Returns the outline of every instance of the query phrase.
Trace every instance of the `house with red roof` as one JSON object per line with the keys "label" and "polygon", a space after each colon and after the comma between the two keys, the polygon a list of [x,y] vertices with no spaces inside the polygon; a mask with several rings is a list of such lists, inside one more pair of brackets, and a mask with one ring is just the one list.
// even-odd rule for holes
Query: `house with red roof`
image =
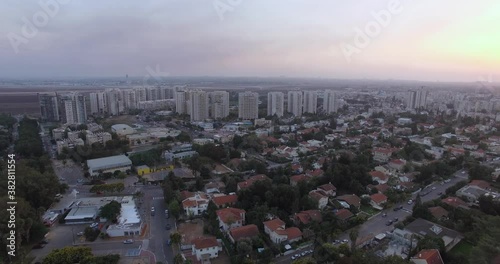
{"label": "house with red roof", "polygon": [[251,225],[247,225],[230,229],[229,232],[229,239],[234,243],[235,243],[243,239],[250,239],[256,237],[258,237],[259,233],[258,227],[253,224],[249,224]]}
{"label": "house with red roof", "polygon": [[353,194],[351,195],[345,195],[339,196],[338,195],[337,200],[342,201],[346,203],[350,206],[353,206],[358,208],[359,209],[361,204],[361,200],[357,195]]}
{"label": "house with red roof", "polygon": [[459,198],[455,197],[448,197],[444,199],[442,199],[442,202],[454,208],[458,208],[469,209],[469,208],[466,202],[465,202]]}
{"label": "house with red roof", "polygon": [[257,174],[259,175],[256,175],[249,177],[246,181],[240,182],[237,184],[237,189],[238,191],[249,187],[258,181],[270,180],[266,175],[262,174]]}
{"label": "house with red roof", "polygon": [[232,194],[228,195],[219,195],[215,196],[212,198],[212,202],[218,207],[216,208],[221,208],[235,205],[238,200],[238,196],[235,194]]}
{"label": "house with red roof", "polygon": [[403,171],[404,166],[406,163],[406,161],[402,159],[394,159],[390,161],[388,165],[393,170],[399,172]]}
{"label": "house with red roof", "polygon": [[310,180],[312,178],[304,174],[299,174],[301,175],[295,175],[290,177],[290,185],[293,186],[293,187],[298,185],[298,183],[303,181],[306,182]]}
{"label": "house with red roof", "polygon": [[378,182],[380,184],[384,184],[388,182],[389,176],[386,174],[380,171],[370,171],[369,174],[372,178],[372,180]]}
{"label": "house with red roof", "polygon": [[323,191],[313,190],[309,192],[309,197],[316,202],[317,202],[318,206],[318,209],[322,209],[326,207],[328,204],[328,200],[329,202],[328,196],[324,195]]}
{"label": "house with red roof", "polygon": [[487,181],[481,180],[472,180],[468,185],[472,186],[476,186],[480,188],[485,190],[489,190],[491,189],[491,185]]}
{"label": "house with red roof", "polygon": [[245,215],[246,211],[241,209],[235,208],[223,208],[225,209],[220,209],[216,211],[217,217],[221,231],[227,232],[229,229],[242,226],[245,225]]}
{"label": "house with red roof", "polygon": [[307,211],[302,211],[297,213],[293,216],[293,220],[296,225],[300,225],[301,224],[305,225],[309,224],[313,222],[321,223],[322,221],[322,216],[320,211],[318,210],[305,210]]}
{"label": "house with red roof", "polygon": [[197,260],[202,262],[209,261],[209,259],[217,258],[218,256],[219,251],[222,251],[222,248],[219,243],[216,239],[215,237],[201,237],[194,239],[192,242],[192,254],[195,255]]}
{"label": "house with red roof", "polygon": [[187,198],[182,201],[182,206],[186,215],[191,216],[195,216],[200,215],[207,210],[208,206],[209,200],[206,194],[201,192],[197,192],[192,196]]}
{"label": "house with red roof", "polygon": [[438,249],[423,249],[414,256],[411,259],[412,262],[416,264],[444,264],[443,260]]}
{"label": "house with red roof", "polygon": [[370,196],[370,203],[372,206],[373,207],[377,209],[382,210],[385,203],[387,203],[387,198],[388,197],[381,193],[377,193]]}
{"label": "house with red roof", "polygon": [[277,244],[284,242],[288,242],[289,243],[293,242],[298,241],[302,238],[302,233],[299,228],[293,227],[289,228],[285,228],[285,223],[278,218],[268,221],[264,222],[264,229],[265,233],[269,235],[271,241]]}
{"label": "house with red roof", "polygon": [[376,148],[372,150],[373,155],[373,159],[376,161],[381,162],[385,162],[389,161],[389,160],[392,155],[394,151],[393,149],[383,148]]}
{"label": "house with red roof", "polygon": [[346,209],[339,209],[335,214],[338,219],[343,222],[347,221],[349,219],[355,215],[353,213]]}
{"label": "house with red roof", "polygon": [[311,177],[320,177],[324,175],[324,171],[321,169],[317,169],[313,170],[310,170],[306,172],[306,176],[307,175]]}
{"label": "house with red roof", "polygon": [[440,220],[444,220],[448,219],[448,214],[449,214],[447,210],[446,210],[440,206],[435,206],[437,207],[429,207],[428,209],[432,215],[433,215],[435,219]]}
{"label": "house with red roof", "polygon": [[329,183],[318,186],[317,189],[319,191],[321,191],[326,195],[330,197],[332,197],[336,196],[336,188],[333,184]]}

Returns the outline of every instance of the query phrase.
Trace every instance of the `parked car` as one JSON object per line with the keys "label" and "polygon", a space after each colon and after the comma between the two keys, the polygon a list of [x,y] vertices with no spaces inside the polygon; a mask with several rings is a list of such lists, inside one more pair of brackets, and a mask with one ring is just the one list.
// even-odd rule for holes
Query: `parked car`
{"label": "parked car", "polygon": [[171,239],[167,240],[167,245],[171,245],[171,240],[169,240]]}
{"label": "parked car", "polygon": [[387,217],[387,213],[383,213],[382,216],[383,217]]}
{"label": "parked car", "polygon": [[134,240],[132,239],[128,239],[124,241],[123,240],[123,244],[130,244],[134,243]]}
{"label": "parked car", "polygon": [[79,232],[78,231],[77,236],[83,236],[84,234],[84,232]]}
{"label": "parked car", "polygon": [[93,223],[89,226],[92,228],[94,228],[98,226],[100,224],[96,223]]}
{"label": "parked car", "polygon": [[388,226],[392,225],[393,221],[392,223],[392,220],[390,220],[386,222],[386,226]]}
{"label": "parked car", "polygon": [[166,230],[170,230],[171,228],[170,224],[167,224],[166,226]]}
{"label": "parked car", "polygon": [[393,222],[397,222],[399,220],[396,216],[393,221]]}
{"label": "parked car", "polygon": [[408,202],[408,205],[410,205],[414,202],[413,201],[411,198]]}
{"label": "parked car", "polygon": [[346,239],[344,239],[343,238],[342,243],[348,243],[350,241]]}

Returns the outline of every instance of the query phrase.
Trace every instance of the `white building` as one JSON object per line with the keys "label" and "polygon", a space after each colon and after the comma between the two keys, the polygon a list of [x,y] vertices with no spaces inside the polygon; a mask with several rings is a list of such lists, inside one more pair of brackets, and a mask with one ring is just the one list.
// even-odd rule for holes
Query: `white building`
{"label": "white building", "polygon": [[209,100],[208,93],[204,91],[191,91],[189,94],[189,101],[188,105],[190,109],[189,111],[190,115],[190,119],[192,122],[195,121],[203,121],[209,118]]}
{"label": "white building", "polygon": [[111,130],[119,136],[124,136],[129,135],[135,133],[135,129],[125,124],[116,124],[111,126]]}
{"label": "white building", "polygon": [[229,93],[225,91],[215,91],[210,93],[211,111],[211,117],[214,119],[219,119],[227,117],[229,114]]}
{"label": "white building", "polygon": [[300,91],[290,91],[288,92],[287,101],[287,111],[295,116],[301,116],[302,114],[302,106],[303,102],[302,97],[302,92]]}
{"label": "white building", "polygon": [[62,111],[63,123],[71,125],[72,124],[82,124],[86,123],[87,118],[86,111],[86,106],[85,97],[78,93],[72,92],[61,96],[61,104],[63,109]]}
{"label": "white building", "polygon": [[407,104],[407,108],[412,109],[425,108],[427,101],[427,99],[428,91],[421,89],[420,90],[414,91],[409,91],[408,93]]}
{"label": "white building", "polygon": [[124,107],[127,109],[136,109],[137,107],[137,103],[136,94],[134,90],[128,89],[127,90],[123,90],[123,95]]}
{"label": "white building", "polygon": [[239,118],[242,119],[254,119],[258,118],[258,104],[259,98],[258,93],[250,92],[242,92],[244,93],[239,93]]}
{"label": "white building", "polygon": [[141,87],[137,88],[134,88],[135,95],[137,103],[139,102],[146,101],[147,101],[146,89]]}
{"label": "white building", "polygon": [[106,89],[105,91],[106,95],[106,99],[108,110],[107,112],[111,115],[118,115],[125,110],[124,109],[122,98],[122,94],[120,89]]}
{"label": "white building", "polygon": [[91,176],[95,176],[101,173],[105,173],[110,172],[112,173],[117,170],[124,172],[131,169],[132,163],[128,157],[124,155],[116,155],[118,156],[113,156],[102,158],[87,160],[88,171]]}
{"label": "white building", "polygon": [[197,216],[202,214],[207,210],[208,206],[210,200],[208,198],[206,194],[199,192],[192,195],[194,196],[189,197],[182,201],[182,206],[186,215],[191,216]]}
{"label": "white building", "polygon": [[267,115],[270,116],[277,115],[278,117],[282,117],[284,113],[284,94],[281,92],[269,92],[268,94],[267,111]]}
{"label": "white building", "polygon": [[332,113],[336,112],[338,108],[337,109],[336,100],[336,93],[332,90],[326,90],[324,93],[323,110],[324,108],[325,113],[329,114]]}
{"label": "white building", "polygon": [[188,113],[187,109],[186,98],[186,92],[182,91],[180,91],[175,93],[175,109],[176,113],[181,114],[186,114]]}
{"label": "white building", "polygon": [[230,229],[238,227],[245,225],[245,210],[240,209],[236,208],[223,208],[225,209],[220,209],[216,211],[218,222],[219,220],[219,227],[221,231],[228,232]]}
{"label": "white building", "polygon": [[218,241],[213,237],[199,237],[201,238],[197,238],[192,241],[192,254],[195,255],[198,261],[201,261],[201,263],[210,263],[209,259],[215,258],[219,257],[218,256],[219,251],[222,251],[222,247],[220,246]]}
{"label": "white building", "polygon": [[318,95],[316,91],[304,91],[303,100],[303,113],[313,113],[313,114],[317,112],[317,107]]}

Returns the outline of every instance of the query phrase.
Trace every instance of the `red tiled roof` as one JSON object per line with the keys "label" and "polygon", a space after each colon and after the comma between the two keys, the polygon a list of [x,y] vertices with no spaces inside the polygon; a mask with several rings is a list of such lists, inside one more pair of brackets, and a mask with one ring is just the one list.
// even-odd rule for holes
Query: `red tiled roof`
{"label": "red tiled roof", "polygon": [[344,195],[337,197],[338,200],[342,200],[346,202],[350,205],[352,205],[358,207],[360,206],[361,200],[359,197],[353,194],[354,195]]}
{"label": "red tiled roof", "polygon": [[234,208],[223,208],[225,209],[220,209],[216,211],[217,216],[219,217],[222,222],[227,223],[231,222],[244,220],[243,218],[245,213],[245,210]]}
{"label": "red tiled roof", "polygon": [[346,220],[353,216],[354,216],[349,210],[345,209],[341,209],[336,212],[336,216],[341,220]]}
{"label": "red tiled roof", "polygon": [[317,201],[319,201],[324,198],[326,198],[328,197],[323,194],[322,193],[322,192],[315,190],[314,190],[309,193],[309,197]]}
{"label": "red tiled roof", "polygon": [[469,184],[469,185],[476,186],[478,187],[486,190],[490,188],[490,184],[487,182],[483,180],[472,180]]}
{"label": "red tiled roof", "polygon": [[286,235],[287,233],[287,238],[288,240],[292,240],[298,238],[302,236],[302,233],[300,229],[296,227],[292,227],[285,229]]}
{"label": "red tiled roof", "polygon": [[281,220],[282,219],[276,218],[275,219],[268,221],[263,222],[264,226],[265,226],[269,229],[273,231],[274,231],[285,226],[285,223]]}
{"label": "red tiled roof", "polygon": [[217,207],[221,206],[230,205],[236,203],[238,199],[238,196],[235,194],[231,194],[233,195],[227,195],[214,197],[212,200]]}
{"label": "red tiled roof", "polygon": [[383,195],[385,194],[379,193],[375,193],[377,194],[374,194],[370,196],[371,200],[372,200],[376,203],[378,204],[384,202],[388,201],[387,200],[387,196]]}
{"label": "red tiled roof", "polygon": [[437,219],[439,219],[443,217],[447,217],[448,215],[448,211],[443,208],[439,206],[435,206],[437,207],[429,207],[428,209],[433,216]]}
{"label": "red tiled roof", "polygon": [[427,264],[444,264],[444,263],[440,255],[439,250],[435,249],[424,249],[417,253],[412,259],[416,259],[425,260]]}
{"label": "red tiled roof", "polygon": [[185,200],[181,202],[183,203],[182,204],[183,208],[195,207],[197,204],[196,200]]}
{"label": "red tiled roof", "polygon": [[181,200],[184,200],[188,198],[196,196],[195,195],[195,193],[193,192],[186,191],[182,191],[181,190],[180,195]]}
{"label": "red tiled roof", "polygon": [[329,183],[327,184],[325,184],[318,187],[318,189],[320,189],[326,191],[336,191],[336,187],[333,185]]}
{"label": "red tiled roof", "polygon": [[376,185],[373,187],[379,191],[379,192],[383,193],[389,189],[389,186],[386,184],[378,184],[380,185]]}
{"label": "red tiled roof", "polygon": [[460,198],[454,197],[450,197],[443,199],[442,202],[447,204],[455,208],[459,207],[463,207],[468,208],[467,204],[462,200]]}
{"label": "red tiled roof", "polygon": [[405,163],[406,162],[400,159],[394,159],[389,162],[397,165],[404,165]]}
{"label": "red tiled roof", "polygon": [[305,211],[302,211],[298,213],[295,214],[296,218],[303,224],[309,224],[311,221],[322,222],[322,216],[320,211],[318,210],[309,210]]}
{"label": "red tiled roof", "polygon": [[313,177],[318,177],[323,175],[324,174],[323,170],[319,169],[315,169],[317,170],[309,171],[308,174]]}
{"label": "red tiled roof", "polygon": [[247,188],[257,181],[269,179],[266,175],[262,174],[258,174],[260,175],[255,175],[249,178],[248,180],[241,182],[238,183],[238,186],[240,189]]}
{"label": "red tiled roof", "polygon": [[201,237],[194,239],[192,242],[194,245],[196,249],[200,249],[213,247],[217,247],[218,245],[216,238],[212,237]]}
{"label": "red tiled roof", "polygon": [[290,182],[293,182],[298,183],[298,182],[310,180],[310,177],[309,177],[304,174],[299,174],[301,175],[295,175],[290,177]]}
{"label": "red tiled roof", "polygon": [[257,236],[258,236],[259,232],[258,228],[255,224],[251,224],[249,225],[233,228],[229,231],[232,238],[236,241],[238,241],[244,238],[251,238]]}
{"label": "red tiled roof", "polygon": [[372,178],[377,178],[381,180],[382,181],[386,181],[388,180],[388,176],[384,173],[380,171],[370,171],[369,173]]}

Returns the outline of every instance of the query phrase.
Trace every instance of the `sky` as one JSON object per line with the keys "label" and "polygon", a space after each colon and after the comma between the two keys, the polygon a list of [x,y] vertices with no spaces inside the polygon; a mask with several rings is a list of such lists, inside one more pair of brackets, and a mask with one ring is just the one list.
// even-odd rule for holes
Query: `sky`
{"label": "sky", "polygon": [[395,79],[437,81],[500,81],[500,0],[440,0],[367,0],[355,1],[333,0],[80,0],[2,0],[0,4],[0,78],[31,78],[137,76],[157,75],[166,76],[209,76],[310,77],[350,79]]}

